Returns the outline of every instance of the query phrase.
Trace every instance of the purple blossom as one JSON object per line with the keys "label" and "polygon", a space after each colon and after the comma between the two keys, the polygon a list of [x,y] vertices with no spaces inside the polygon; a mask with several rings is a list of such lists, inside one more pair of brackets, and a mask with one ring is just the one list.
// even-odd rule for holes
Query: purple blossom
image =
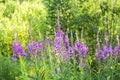
{"label": "purple blossom", "polygon": [[116,46],[114,49],[114,53],[120,52],[120,46]]}
{"label": "purple blossom", "polygon": [[46,40],[46,44],[50,44],[50,39],[48,37]]}
{"label": "purple blossom", "polygon": [[69,39],[67,35],[65,35],[64,40],[63,46],[66,46],[64,47],[69,46]]}
{"label": "purple blossom", "polygon": [[28,49],[28,53],[30,53],[34,54],[35,52],[35,50],[33,48],[33,43],[32,45],[31,43],[27,45]]}
{"label": "purple blossom", "polygon": [[19,44],[21,43],[17,41],[13,43],[12,47],[13,53],[17,56],[22,53],[24,52],[24,51],[21,44]]}
{"label": "purple blossom", "polygon": [[103,48],[103,50],[96,50],[95,58],[99,58],[103,60],[110,57],[111,53],[113,57],[113,51],[112,46],[109,47],[105,45]]}
{"label": "purple blossom", "polygon": [[22,57],[26,57],[27,55],[24,51],[21,55]]}
{"label": "purple blossom", "polygon": [[79,52],[79,49],[82,48],[82,44],[78,42],[77,41],[74,45],[74,47],[75,51]]}
{"label": "purple blossom", "polygon": [[111,46],[110,45],[108,52],[108,53],[112,54],[113,52],[113,50]]}
{"label": "purple blossom", "polygon": [[79,63],[79,66],[84,67],[86,65],[83,63]]}
{"label": "purple blossom", "polygon": [[71,55],[67,52],[66,51],[63,55],[64,60],[65,59],[68,59],[70,56]]}
{"label": "purple blossom", "polygon": [[46,45],[44,43],[40,42],[38,42],[39,48],[42,48]]}
{"label": "purple blossom", "polygon": [[63,38],[64,34],[60,29],[58,30],[57,31],[55,35],[54,46],[54,52],[57,53],[61,53],[62,52],[63,42]]}
{"label": "purple blossom", "polygon": [[18,54],[23,52],[22,46],[21,46],[20,42],[14,42],[12,46],[13,54],[14,52],[17,56]]}
{"label": "purple blossom", "polygon": [[63,58],[68,59],[72,56],[72,54],[74,51],[72,47],[70,45],[64,54],[63,53]]}
{"label": "purple blossom", "polygon": [[85,45],[83,45],[80,51],[81,51],[82,55],[83,54],[89,53],[87,52],[89,51],[87,46]]}
{"label": "purple blossom", "polygon": [[32,41],[34,42],[30,43],[27,45],[28,49],[28,53],[32,53],[32,54],[41,52],[41,48],[45,47],[44,46],[44,44],[40,42],[38,42]]}
{"label": "purple blossom", "polygon": [[80,54],[84,54],[88,53],[89,50],[87,46],[82,44],[78,42],[76,42],[74,46],[75,51],[79,52]]}
{"label": "purple blossom", "polygon": [[59,36],[63,37],[64,36],[64,32],[62,30],[58,29],[56,32],[55,36],[61,37]]}
{"label": "purple blossom", "polygon": [[99,51],[100,50],[96,49],[95,59],[99,58]]}
{"label": "purple blossom", "polygon": [[68,48],[68,53],[73,53],[74,51],[72,47],[70,45]]}
{"label": "purple blossom", "polygon": [[109,47],[105,45],[103,49],[105,53],[108,53],[112,54],[113,52],[111,45],[110,47]]}
{"label": "purple blossom", "polygon": [[103,49],[104,51],[104,52],[108,53],[109,48],[107,48],[109,47],[105,45]]}
{"label": "purple blossom", "polygon": [[16,56],[12,56],[12,61],[17,61],[17,60]]}
{"label": "purple blossom", "polygon": [[101,59],[105,59],[105,54],[106,54],[104,50],[100,50],[100,57]]}
{"label": "purple blossom", "polygon": [[64,42],[68,43],[69,41],[69,39],[67,35],[66,35],[64,39]]}

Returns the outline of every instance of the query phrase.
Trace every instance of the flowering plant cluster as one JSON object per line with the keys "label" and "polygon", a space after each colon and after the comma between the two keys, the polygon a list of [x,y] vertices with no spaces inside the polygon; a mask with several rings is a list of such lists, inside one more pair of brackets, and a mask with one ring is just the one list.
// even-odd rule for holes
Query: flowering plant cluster
{"label": "flowering plant cluster", "polygon": [[42,48],[43,48],[44,44],[40,42],[37,42],[33,41],[27,45],[28,51],[28,53],[36,54],[34,53],[40,53]]}
{"label": "flowering plant cluster", "polygon": [[[58,73],[62,74],[61,75],[66,71],[66,73],[69,69],[69,72],[72,70],[72,72],[80,74],[78,77],[82,77],[84,72],[85,76],[86,74],[90,75],[89,78],[93,74],[97,74],[97,79],[100,76],[98,75],[104,76],[101,74],[107,74],[106,71],[110,71],[115,70],[120,67],[115,67],[118,66],[119,66],[120,52],[120,47],[119,45],[114,47],[114,48],[110,45],[104,45],[103,48],[99,47],[96,49],[96,53],[92,55],[91,53],[90,55],[90,50],[86,44],[82,42],[79,41],[71,42],[71,39],[69,39],[69,35],[66,33],[64,33],[61,29],[57,29],[59,30],[56,30],[53,42],[48,37],[44,42],[36,41],[34,40],[28,43],[26,47],[27,47],[27,50],[24,50],[20,42],[16,39],[17,40],[13,42],[12,47],[13,53],[12,60],[15,61],[19,59],[21,65],[24,65],[22,66],[21,67],[21,71],[22,71],[26,74],[26,73],[27,67],[23,63],[32,67],[33,67],[34,70],[32,71],[36,71],[33,74],[24,75],[22,76],[27,77],[29,75],[33,77],[36,75],[41,66],[43,66],[51,70],[52,76],[54,73],[56,77],[57,76],[60,75]],[[26,60],[30,62],[30,64],[26,64]],[[114,72],[110,75],[113,76]],[[25,71],[25,66],[26,68],[26,70]],[[83,80],[85,79],[80,79]],[[39,65],[39,69],[38,67]],[[67,73],[69,74],[71,73]],[[58,75],[56,75],[57,73]],[[24,58],[26,59],[23,59]]]}
{"label": "flowering plant cluster", "polygon": [[12,58],[14,62],[15,61],[18,59],[16,57],[20,56],[24,57],[27,56],[27,55],[22,47],[21,43],[17,40],[18,41],[13,42],[12,47],[13,53],[14,53]]}
{"label": "flowering plant cluster", "polygon": [[39,42],[33,41],[32,42],[27,44],[27,55],[25,52],[22,47],[22,46],[19,41],[13,42],[13,46],[12,47],[14,55],[13,56],[13,60],[18,59],[16,58],[19,54],[21,54],[19,55],[24,57],[30,54],[37,54],[41,53],[42,54],[45,50],[42,49],[46,48],[45,45],[49,45],[50,43],[50,46],[54,48],[53,52],[55,56],[60,56],[57,58],[63,59],[61,60],[71,59],[73,56],[74,58],[79,57],[79,59],[77,60],[83,59],[85,56],[86,55],[89,53],[89,50],[87,46],[79,42],[75,42],[74,45],[75,46],[71,46],[68,36],[68,34],[65,34],[62,30],[58,29],[55,34],[54,44],[53,42],[52,46],[50,40],[48,37],[44,43],[43,42]]}
{"label": "flowering plant cluster", "polygon": [[[66,34],[60,29],[58,29],[55,34],[54,43],[50,42],[50,40],[48,37],[45,42],[40,42],[32,41],[32,42],[27,44],[27,51],[28,49],[27,54],[24,50],[22,46],[18,40],[14,42],[13,43],[12,47],[13,51],[13,58],[12,56],[13,61],[16,61],[19,56],[25,57],[30,54],[34,54],[33,55],[35,54],[39,56],[42,54],[43,54],[45,50],[47,50],[45,46],[50,44],[50,47],[53,47],[53,50],[52,50],[55,56],[61,60],[64,60],[73,58],[77,60],[80,65],[83,65],[85,61],[84,59],[86,55],[89,55],[89,48],[87,47],[88,46],[78,41],[77,40],[74,44],[74,46],[71,46],[68,36],[68,34]],[[116,46],[113,50],[112,46],[105,45],[103,48],[104,49],[96,49],[95,59],[98,59],[103,61],[104,60],[108,59],[108,58],[112,59],[116,57],[116,55],[119,59],[120,46]],[[40,55],[38,55],[39,53]]]}
{"label": "flowering plant cluster", "polygon": [[100,50],[96,49],[95,59],[97,59],[104,60],[109,58],[112,59],[118,57],[118,59],[120,55],[118,54],[120,51],[120,46],[116,46],[113,50],[112,46],[107,46],[106,44],[103,48],[103,49]]}

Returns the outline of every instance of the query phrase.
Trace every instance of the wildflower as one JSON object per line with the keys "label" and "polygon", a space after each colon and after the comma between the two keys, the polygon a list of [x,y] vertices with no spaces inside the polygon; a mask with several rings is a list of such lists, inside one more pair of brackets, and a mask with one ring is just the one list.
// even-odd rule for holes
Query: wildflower
{"label": "wildflower", "polygon": [[22,57],[26,57],[27,55],[24,51],[21,55]]}
{"label": "wildflower", "polygon": [[82,45],[81,43],[77,42],[74,44],[74,47],[75,51],[79,52],[77,51],[79,51],[79,47],[83,46]]}
{"label": "wildflower", "polygon": [[96,49],[95,59],[99,58],[99,51],[100,50]]}
{"label": "wildflower", "polygon": [[101,59],[105,59],[105,54],[106,54],[104,50],[100,50],[100,57]]}
{"label": "wildflower", "polygon": [[48,37],[46,40],[46,44],[50,44],[50,39]]}
{"label": "wildflower", "polygon": [[12,46],[13,53],[17,55],[20,53],[24,52],[24,51],[20,43],[21,42],[14,42]]}
{"label": "wildflower", "polygon": [[85,54],[89,52],[87,51],[89,51],[87,46],[82,44],[78,42],[76,42],[74,46],[75,51],[79,52],[81,54]]}
{"label": "wildflower", "polygon": [[41,52],[41,48],[45,47],[44,46],[44,44],[40,42],[31,41],[33,42],[31,43],[30,43],[27,45],[28,49],[28,53],[32,53],[32,54]]}
{"label": "wildflower", "polygon": [[72,47],[70,45],[68,48],[68,53],[73,53],[74,51]]}
{"label": "wildflower", "polygon": [[113,50],[111,46],[110,45],[108,52],[108,53],[112,54],[113,52]]}
{"label": "wildflower", "polygon": [[17,61],[17,60],[16,56],[12,56],[12,61]]}
{"label": "wildflower", "polygon": [[23,57],[27,56],[27,55],[22,47],[22,46],[19,41],[15,41],[12,46],[12,48],[14,55],[12,58],[15,62],[15,59],[16,61],[15,56],[20,56],[18,55],[23,56],[25,56]]}
{"label": "wildflower", "polygon": [[79,63],[79,66],[84,67],[86,65],[83,63]]}
{"label": "wildflower", "polygon": [[63,37],[64,36],[64,32],[62,30],[58,29],[56,32],[55,36],[61,37],[59,36]]}
{"label": "wildflower", "polygon": [[62,53],[63,41],[64,34],[60,29],[58,30],[57,31],[55,35],[54,46],[54,52],[57,53]]}
{"label": "wildflower", "polygon": [[109,47],[105,45],[103,49],[105,53],[108,53],[112,54],[113,52],[111,45],[110,47]]}
{"label": "wildflower", "polygon": [[69,46],[69,39],[67,35],[65,35],[63,45],[63,46],[67,47],[65,46]]}
{"label": "wildflower", "polygon": [[120,46],[116,46],[114,49],[114,53],[120,52]]}
{"label": "wildflower", "polygon": [[28,49],[28,53],[30,53],[34,54],[35,50],[31,47],[33,47],[32,44],[29,44],[27,45]]}

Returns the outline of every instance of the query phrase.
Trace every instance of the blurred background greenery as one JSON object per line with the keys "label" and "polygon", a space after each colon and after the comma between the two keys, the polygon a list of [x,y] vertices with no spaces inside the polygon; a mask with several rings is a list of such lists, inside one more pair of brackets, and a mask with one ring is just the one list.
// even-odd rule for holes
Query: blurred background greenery
{"label": "blurred background greenery", "polygon": [[99,30],[99,37],[101,45],[105,44],[104,43],[104,37],[105,31],[108,36],[109,40],[113,45],[116,44],[115,37],[116,39],[116,35],[120,35],[120,9],[120,0],[0,0],[0,54],[7,56],[12,53],[12,48],[11,50],[12,43],[14,40],[14,34],[15,30],[16,30],[18,34],[18,38],[22,44],[25,49],[26,49],[26,45],[29,39],[29,27],[31,26],[33,30],[32,31],[35,40],[40,40],[44,41],[45,37],[49,37],[53,38],[55,28],[57,27],[57,10],[59,10],[59,15],[60,19],[59,19],[61,27],[62,30],[66,32],[67,31],[70,38],[71,31],[73,34],[73,38],[75,42],[76,40],[76,32],[78,37],[78,38],[86,43],[89,47],[92,52],[96,48],[96,44],[97,34]]}

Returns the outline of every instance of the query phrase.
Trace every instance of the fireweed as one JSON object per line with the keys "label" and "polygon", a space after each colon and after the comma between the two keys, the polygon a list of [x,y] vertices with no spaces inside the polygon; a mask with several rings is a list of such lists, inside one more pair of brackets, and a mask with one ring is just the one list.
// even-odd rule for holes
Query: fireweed
{"label": "fireweed", "polygon": [[[84,64],[84,59],[86,55],[89,55],[89,51],[88,47],[80,42],[76,42],[74,43],[74,47],[73,47],[70,45],[68,35],[65,35],[65,34],[62,30],[58,29],[55,34],[55,37],[53,45],[51,45],[52,43],[51,43],[49,38],[46,39],[45,43],[41,42],[32,41],[30,44],[29,42],[27,46],[28,50],[28,53],[31,54],[39,53],[43,54],[41,53],[45,51],[43,50],[42,50],[44,46],[50,44],[50,45],[50,46],[54,48],[53,53],[54,51],[55,55],[60,56],[58,57],[64,60],[69,59],[72,57],[73,57],[78,60],[78,61],[80,64]],[[116,46],[113,50],[112,47],[113,46],[109,46],[105,45],[103,48],[103,49],[100,50],[96,49],[95,59],[106,60],[104,59],[113,58],[116,56],[119,56],[120,48],[120,46]],[[27,55],[21,45],[19,41],[15,41],[12,46],[13,52],[14,54],[12,58],[15,61],[17,59],[16,56],[20,55],[24,57],[27,56]]]}
{"label": "fireweed", "polygon": [[37,58],[42,59],[41,56],[42,58],[42,53],[40,52],[44,52],[42,50],[44,46],[44,43],[40,42],[33,41],[27,45],[29,55],[32,54],[34,54],[30,57],[36,59]]}
{"label": "fireweed", "polygon": [[56,32],[54,42],[54,51],[55,55],[61,56],[59,57],[64,60],[69,59],[71,58],[74,51],[74,50],[70,44],[69,43],[69,39],[67,33],[66,36],[64,32],[61,31],[63,30],[58,29]]}
{"label": "fireweed", "polygon": [[28,53],[32,54],[39,53],[41,52],[41,48],[45,45],[43,43],[39,42],[32,41],[32,42],[27,45],[28,49]]}
{"label": "fireweed", "polygon": [[76,58],[79,63],[80,66],[84,66],[84,60],[85,56],[89,54],[89,50],[87,46],[82,44],[83,43],[77,42],[75,42],[74,47],[74,49],[76,53]]}
{"label": "fireweed", "polygon": [[[78,63],[79,62],[80,62],[80,64],[83,64],[85,55],[87,55],[89,52],[89,50],[87,46],[79,42],[75,42],[74,47],[71,46],[69,42],[68,34],[65,35],[65,34],[62,30],[58,29],[55,34],[55,37],[53,45],[51,45],[53,43],[51,43],[49,38],[46,39],[45,43],[33,41],[30,43],[29,42],[27,46],[28,50],[28,53],[31,54],[35,55],[35,54],[44,52],[44,50],[42,50],[45,45],[49,45],[50,44],[51,47],[54,47],[54,51],[55,55],[56,57],[56,55],[60,57],[57,57],[63,60],[70,59],[72,57],[76,58],[77,56],[78,58]],[[20,43],[21,42],[14,42],[13,45],[13,54],[14,52],[17,56],[20,52],[21,54],[21,56],[26,56],[26,54],[23,49]],[[11,58],[14,60],[16,60],[16,57],[14,56]],[[82,62],[81,62],[79,60],[82,60]],[[77,54],[74,54],[75,53]]]}
{"label": "fireweed", "polygon": [[63,52],[62,53],[63,40],[64,34],[59,28],[56,32],[54,42],[54,50],[55,54],[62,54]]}
{"label": "fireweed", "polygon": [[27,56],[27,55],[22,47],[21,43],[19,41],[15,41],[14,43],[13,41],[12,47],[13,53],[12,60],[15,61],[18,59],[16,57],[22,56],[23,57]]}
{"label": "fireweed", "polygon": [[107,58],[112,59],[113,59],[117,57],[119,58],[120,46],[116,46],[113,50],[112,47],[113,46],[106,46],[106,44],[103,48],[103,49],[100,50],[96,49],[95,59],[98,59],[103,61],[104,60],[109,59]]}
{"label": "fireweed", "polygon": [[[93,63],[94,61],[90,58],[92,58],[89,53],[89,49],[86,45],[81,42],[78,41],[71,45],[67,34],[61,31],[63,30],[58,29],[55,34],[54,43],[51,43],[50,39],[48,37],[44,43],[43,42],[39,42],[33,41],[27,45],[28,51],[28,55],[32,54],[31,55],[33,56],[32,60],[34,60],[37,67],[40,62],[47,66],[49,62],[50,64],[50,69],[54,71],[56,72],[54,73],[59,73],[59,72],[63,73],[65,69],[63,68],[66,67],[68,65],[73,66],[72,68],[75,68],[72,70],[77,70],[79,72],[78,70],[80,70],[80,74],[82,74],[83,76],[84,72],[86,76],[86,71],[88,74],[90,78],[91,76],[92,70],[92,66],[91,65],[95,63]],[[120,46],[117,46],[113,49],[111,45],[110,46],[106,45],[104,45],[103,48],[99,49],[96,49],[96,54],[94,56],[95,60],[99,66],[96,67],[95,65],[93,68],[98,68],[98,72],[96,69],[96,73],[98,77],[98,79],[101,75],[101,70],[105,71],[109,71],[110,70],[106,70],[106,65],[110,69],[114,67],[115,68],[114,64],[118,63],[116,62],[118,61],[112,60],[116,58],[120,59],[120,54],[119,56],[120,50]],[[13,53],[12,60],[15,61],[16,61],[19,56],[25,57],[27,55],[22,47],[22,46],[19,41],[14,41],[12,47]],[[35,56],[39,56],[37,57],[41,60],[38,60],[34,59],[34,57]],[[99,62],[103,63],[102,64],[106,63],[106,64],[101,66],[101,64],[99,65]],[[48,54],[48,57],[45,57],[46,54]],[[70,64],[69,63],[69,62],[73,64],[72,65]],[[108,63],[106,62],[104,61],[108,61]],[[69,67],[70,71],[71,71],[71,67],[70,69]],[[38,72],[36,69],[36,73]],[[23,68],[20,69],[24,69],[24,66]],[[44,54],[43,55],[43,56],[40,55]],[[42,58],[42,59],[39,58],[43,57]],[[21,58],[20,58],[21,60],[23,59]],[[32,66],[34,66],[33,63]],[[70,46],[73,45],[75,46]],[[28,58],[30,57],[26,57]],[[102,66],[102,70],[101,68]],[[82,78],[81,80],[83,80]]]}

